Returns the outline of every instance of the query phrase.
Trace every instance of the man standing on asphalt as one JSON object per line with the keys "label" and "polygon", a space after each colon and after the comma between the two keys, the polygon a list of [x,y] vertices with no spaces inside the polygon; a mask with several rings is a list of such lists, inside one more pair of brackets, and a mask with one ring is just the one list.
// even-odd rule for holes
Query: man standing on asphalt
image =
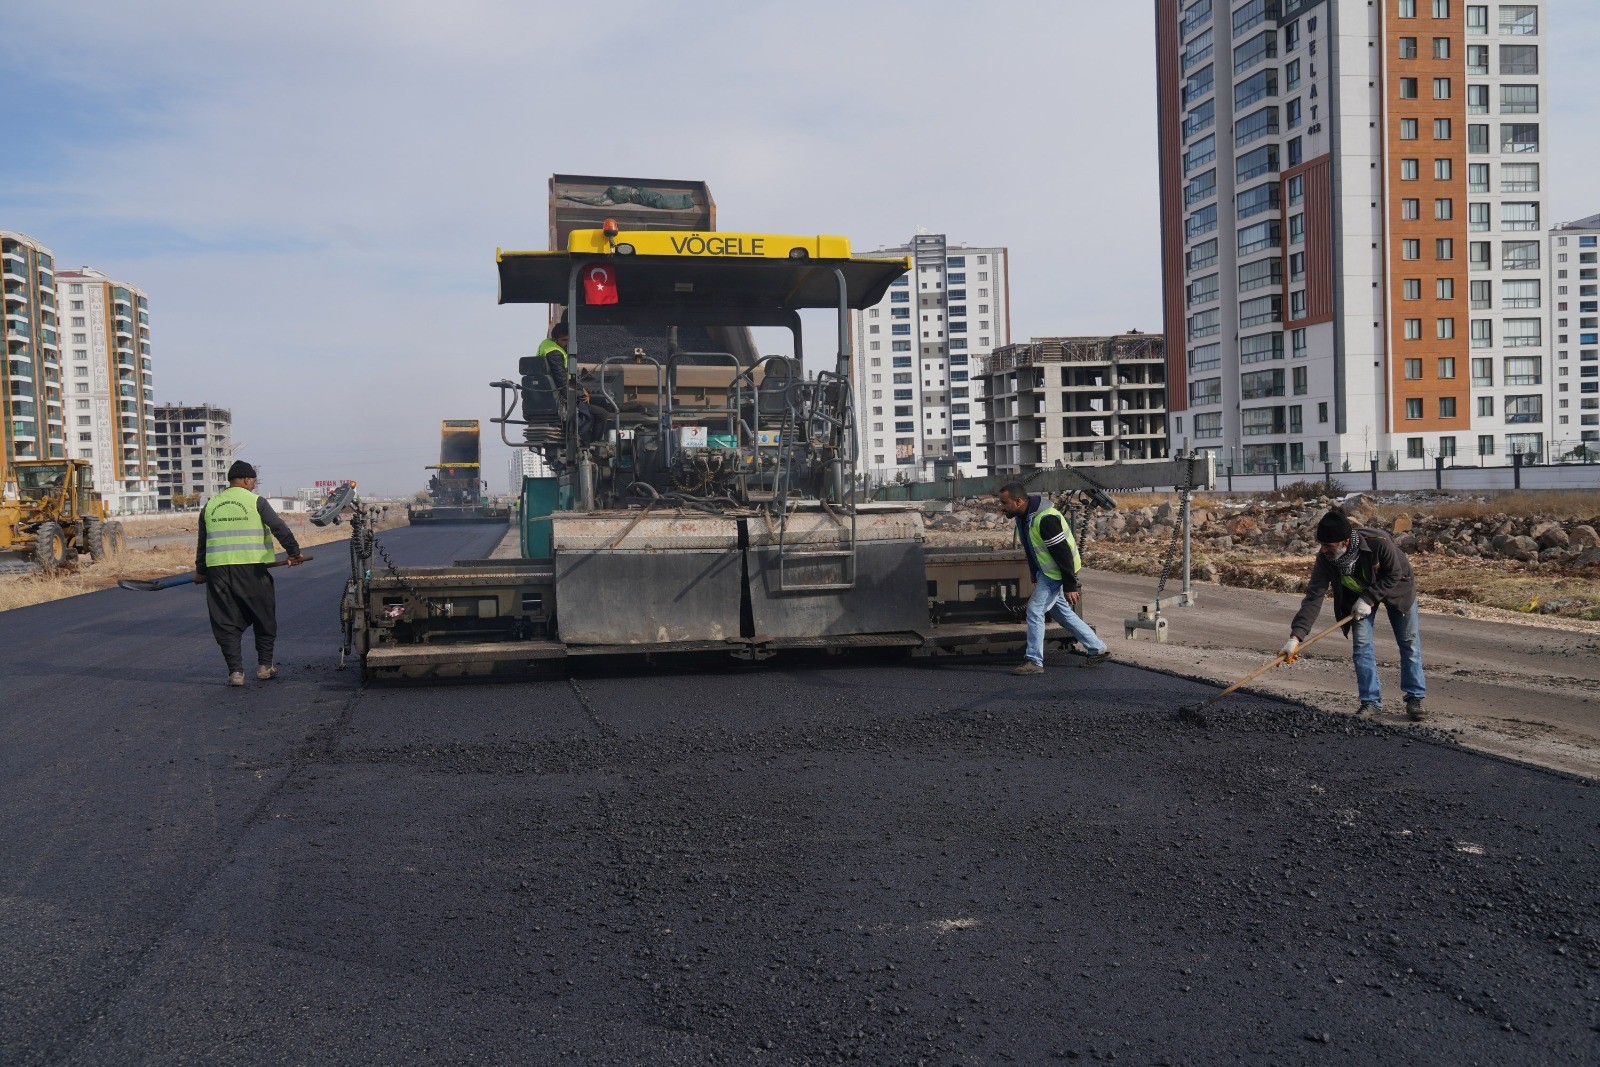
{"label": "man standing on asphalt", "polygon": [[228,471],[229,487],[211,499],[200,514],[195,572],[195,583],[205,585],[212,631],[228,665],[228,686],[244,686],[242,639],[245,628],[253,628],[258,662],[256,677],[264,682],[278,675],[273,660],[276,632],[274,582],[266,565],[274,560],[272,537],[276,537],[288,554],[289,567],[303,562],[298,543],[290,529],[267,502],[256,495],[257,473],[251,464],[236,460]]}
{"label": "man standing on asphalt", "polygon": [[1025,662],[1012,670],[1015,675],[1043,674],[1043,647],[1047,616],[1053,616],[1084,649],[1085,655],[1080,667],[1097,667],[1110,657],[1107,646],[1074,611],[1081,594],[1077,576],[1082,564],[1072,533],[1062,513],[1039,494],[1028,494],[1022,482],[1010,482],[1001,488],[999,496],[1001,510],[1015,520],[1019,538],[1025,549],[1035,587],[1027,608],[1027,641]]}
{"label": "man standing on asphalt", "polygon": [[1319,547],[1304,600],[1291,625],[1291,637],[1281,650],[1289,662],[1296,660],[1299,646],[1315,622],[1327,593],[1332,588],[1336,618],[1354,617],[1345,630],[1351,632],[1360,703],[1357,714],[1364,717],[1382,712],[1381,693],[1374,646],[1375,607],[1384,605],[1398,646],[1407,717],[1414,722],[1425,719],[1425,681],[1422,661],[1418,602],[1412,565],[1387,532],[1364,527],[1354,528],[1346,515],[1332,509],[1320,520],[1316,533]]}

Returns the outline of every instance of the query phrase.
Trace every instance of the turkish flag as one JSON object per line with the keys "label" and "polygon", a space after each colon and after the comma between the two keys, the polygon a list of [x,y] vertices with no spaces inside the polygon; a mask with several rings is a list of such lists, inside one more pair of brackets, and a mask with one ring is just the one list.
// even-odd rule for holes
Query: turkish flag
{"label": "turkish flag", "polygon": [[585,268],[583,272],[583,280],[585,291],[585,302],[590,305],[602,305],[617,304],[618,298],[614,269],[607,265],[596,264]]}

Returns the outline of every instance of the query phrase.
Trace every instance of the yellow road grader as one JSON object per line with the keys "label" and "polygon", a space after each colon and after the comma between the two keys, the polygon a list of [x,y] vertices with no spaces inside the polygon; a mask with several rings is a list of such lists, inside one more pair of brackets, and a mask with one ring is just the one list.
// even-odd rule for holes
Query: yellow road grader
{"label": "yellow road grader", "polygon": [[97,562],[123,549],[124,535],[121,523],[108,520],[104,501],[94,489],[91,463],[81,459],[23,460],[14,464],[15,496],[8,494],[0,503],[0,552],[36,564],[50,575],[84,555]]}

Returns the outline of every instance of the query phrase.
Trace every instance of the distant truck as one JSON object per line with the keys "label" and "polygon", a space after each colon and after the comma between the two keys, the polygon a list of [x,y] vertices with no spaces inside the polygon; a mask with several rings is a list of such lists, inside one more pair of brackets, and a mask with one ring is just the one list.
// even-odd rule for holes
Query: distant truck
{"label": "distant truck", "polygon": [[480,425],[478,420],[443,420],[439,464],[425,469],[436,472],[430,477],[427,488],[428,504],[408,506],[409,521],[414,524],[477,522],[508,522],[509,508],[488,503],[483,494],[485,484],[481,477],[480,450]]}
{"label": "distant truck", "polygon": [[22,561],[35,563],[49,575],[84,555],[97,562],[123,549],[124,539],[121,523],[108,520],[104,500],[93,488],[92,464],[82,459],[22,460],[15,464],[16,498],[0,502],[0,551]]}

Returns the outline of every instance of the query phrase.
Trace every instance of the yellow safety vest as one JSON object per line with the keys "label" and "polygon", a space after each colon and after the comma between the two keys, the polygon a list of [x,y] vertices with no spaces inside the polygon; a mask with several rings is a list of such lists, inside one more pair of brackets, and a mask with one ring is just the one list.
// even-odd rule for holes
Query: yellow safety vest
{"label": "yellow safety vest", "polygon": [[552,352],[560,352],[562,365],[570,369],[570,356],[562,346],[551,339],[547,338],[539,344],[536,355],[539,359],[543,360]]}
{"label": "yellow safety vest", "polygon": [[1041,572],[1054,581],[1061,581],[1063,577],[1052,553],[1040,533],[1040,521],[1047,515],[1053,515],[1060,519],[1066,543],[1070,549],[1074,576],[1081,570],[1081,560],[1070,526],[1060,511],[1053,506],[1042,506],[1032,517],[1028,526],[1029,543],[1032,548],[1035,561]]}
{"label": "yellow safety vest", "polygon": [[275,558],[270,531],[258,512],[258,497],[241,486],[231,486],[209,500],[204,511],[206,533],[204,559],[207,567],[271,563]]}

